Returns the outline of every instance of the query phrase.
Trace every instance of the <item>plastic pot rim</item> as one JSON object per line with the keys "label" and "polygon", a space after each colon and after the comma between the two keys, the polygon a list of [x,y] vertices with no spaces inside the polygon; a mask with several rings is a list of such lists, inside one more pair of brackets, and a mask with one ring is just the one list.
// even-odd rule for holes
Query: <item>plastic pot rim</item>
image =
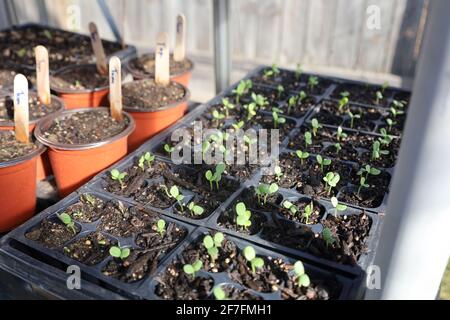
{"label": "plastic pot rim", "polygon": [[[39,122],[46,119],[46,118],[51,116],[54,114],[58,114],[65,110],[65,104],[61,98],[60,98],[55,95],[51,94],[51,97],[52,101],[57,101],[59,105],[59,107],[57,110],[50,114],[48,114],[42,117],[37,119],[31,120],[29,122],[30,125],[35,125]],[[0,120],[0,127],[14,127],[14,120]],[[2,92],[0,89],[0,99],[2,99],[7,96],[11,96],[11,93],[7,92]],[[37,96],[37,91],[36,93],[34,90],[29,92],[29,96]]]}
{"label": "plastic pot rim", "polygon": [[0,169],[3,168],[14,166],[32,159],[36,157],[41,155],[42,153],[46,151],[46,147],[39,141],[35,141],[34,143],[39,147],[32,152],[26,155],[6,161],[2,162],[0,162]]}
{"label": "plastic pot rim", "polygon": [[[185,92],[184,96],[181,100],[173,102],[169,104],[151,110],[141,109],[136,109],[130,108],[124,105],[122,108],[128,112],[139,113],[149,113],[167,110],[178,106],[183,103],[187,102],[190,98],[191,94],[188,88],[181,84],[172,80],[171,79],[170,83],[182,86]],[[147,81],[151,80],[149,79],[140,79],[142,80],[138,80],[123,84],[123,87],[130,86],[135,83]]]}
{"label": "plastic pot rim", "polygon": [[88,69],[92,68],[96,70],[96,65],[94,64],[82,64],[78,65],[71,65],[58,69],[52,76],[51,74],[50,83],[50,89],[58,94],[71,94],[92,93],[102,91],[109,90],[109,84],[104,86],[98,87],[91,89],[63,89],[56,87],[53,83],[52,78],[57,76],[61,74],[67,73],[73,70],[74,69],[79,69],[77,68],[84,69],[82,68]]}
{"label": "plastic pot rim", "polygon": [[121,132],[113,136],[101,141],[92,143],[84,144],[72,144],[58,143],[51,141],[44,137],[43,130],[47,130],[50,125],[56,118],[62,117],[80,112],[97,112],[102,110],[109,112],[109,108],[105,107],[97,107],[95,108],[80,108],[68,110],[56,115],[53,115],[39,122],[36,127],[34,133],[37,140],[48,147],[52,149],[63,150],[71,150],[71,151],[92,149],[103,146],[121,139],[131,134],[135,128],[135,123],[131,115],[126,112],[123,112],[123,115],[128,118],[129,122],[128,127]]}

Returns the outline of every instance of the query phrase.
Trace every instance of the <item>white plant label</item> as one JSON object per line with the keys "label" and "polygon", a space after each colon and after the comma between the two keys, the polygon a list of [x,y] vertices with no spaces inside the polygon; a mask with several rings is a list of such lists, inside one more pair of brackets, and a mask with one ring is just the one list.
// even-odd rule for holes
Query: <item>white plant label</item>
{"label": "white plant label", "polygon": [[111,115],[114,119],[118,121],[122,121],[123,117],[122,112],[122,94],[121,87],[122,83],[121,78],[121,60],[115,56],[110,59],[109,64],[109,71],[110,93],[110,103]]}
{"label": "white plant label", "polygon": [[29,115],[28,92],[28,82],[25,76],[21,74],[17,74],[14,79],[14,111],[15,133],[16,139],[21,142],[25,143],[29,143]]}
{"label": "white plant label", "polygon": [[43,104],[48,105],[51,103],[50,87],[49,74],[49,63],[48,52],[45,47],[40,45],[35,48],[36,66],[36,75],[37,89],[39,101]]}
{"label": "white plant label", "polygon": [[155,54],[155,79],[156,83],[163,85],[168,85],[170,81],[169,57],[168,35],[164,31],[158,35],[157,40]]}
{"label": "white plant label", "polygon": [[177,61],[182,61],[185,59],[186,47],[186,19],[184,15],[182,14],[178,14],[176,24],[176,41],[174,51],[174,60]]}
{"label": "white plant label", "polygon": [[105,75],[108,73],[106,58],[106,57],[101,39],[99,35],[97,27],[95,23],[91,22],[90,24],[89,22],[89,28],[91,43],[96,59],[97,69],[100,74]]}

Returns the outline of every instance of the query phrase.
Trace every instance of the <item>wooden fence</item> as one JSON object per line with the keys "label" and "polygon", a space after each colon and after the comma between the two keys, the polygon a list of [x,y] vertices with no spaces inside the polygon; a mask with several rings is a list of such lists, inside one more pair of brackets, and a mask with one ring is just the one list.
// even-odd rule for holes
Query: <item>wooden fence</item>
{"label": "wooden fence", "polygon": [[[269,63],[275,62],[279,64],[292,67],[299,61],[307,68],[325,68],[397,75],[401,77],[413,77],[429,0],[231,0],[231,24],[234,65]],[[187,16],[188,26],[188,51],[197,60],[211,63],[213,55],[212,26],[212,0],[108,0],[107,2],[127,42],[146,47],[154,46],[156,33],[165,30],[174,36],[175,17],[178,12],[182,12]],[[96,21],[103,37],[114,38],[95,0],[13,0],[19,22],[39,22],[65,28],[72,28],[79,23],[82,32],[86,32],[88,22]],[[367,28],[367,20],[374,16],[367,12],[369,7],[379,9],[379,29]],[[77,18],[73,11],[73,6],[80,8],[81,15]],[[0,13],[0,19],[4,19]]]}

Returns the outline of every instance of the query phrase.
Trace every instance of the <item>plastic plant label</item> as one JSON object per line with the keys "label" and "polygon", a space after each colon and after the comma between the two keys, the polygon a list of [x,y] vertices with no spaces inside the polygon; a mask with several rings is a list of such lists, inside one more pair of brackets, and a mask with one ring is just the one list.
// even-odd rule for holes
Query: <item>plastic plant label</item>
{"label": "plastic plant label", "polygon": [[169,84],[170,80],[169,57],[168,34],[164,32],[158,34],[155,53],[155,82],[165,86]]}
{"label": "plastic plant label", "polygon": [[28,82],[25,76],[21,74],[17,74],[14,79],[14,112],[15,134],[17,140],[24,143],[29,143],[29,116],[28,93]]}
{"label": "plastic plant label", "polygon": [[122,105],[121,76],[121,60],[115,56],[110,59],[109,64],[109,73],[110,95],[110,104],[111,116],[117,121],[123,121],[122,109]]}
{"label": "plastic plant label", "polygon": [[180,13],[180,14],[177,15],[176,24],[176,41],[174,51],[174,55],[173,57],[175,61],[182,61],[185,59],[186,47],[186,19],[184,15]]}
{"label": "plastic plant label", "polygon": [[41,103],[47,105],[51,103],[50,87],[49,74],[49,63],[48,50],[43,46],[40,45],[35,48],[36,68],[36,77],[38,98]]}
{"label": "plastic plant label", "polygon": [[99,35],[97,27],[95,23],[91,22],[90,24],[89,22],[89,28],[91,43],[94,53],[96,60],[97,69],[100,74],[105,75],[108,73],[106,58],[106,57],[101,39]]}

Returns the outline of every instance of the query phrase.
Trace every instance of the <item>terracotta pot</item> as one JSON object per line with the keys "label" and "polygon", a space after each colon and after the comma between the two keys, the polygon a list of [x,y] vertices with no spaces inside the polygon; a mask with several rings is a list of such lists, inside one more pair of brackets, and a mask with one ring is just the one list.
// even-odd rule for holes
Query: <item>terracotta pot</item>
{"label": "terracotta pot", "polygon": [[[93,89],[78,90],[62,89],[55,87],[55,86],[52,80],[50,84],[52,90],[65,102],[66,109],[73,109],[95,107],[107,105],[107,102],[109,90],[109,85]],[[96,66],[92,64],[88,64],[84,65],[72,65],[58,70],[53,76],[54,77],[63,74],[69,73],[78,68],[82,68],[91,69],[93,73],[97,72]]]}
{"label": "terracotta pot", "polygon": [[[51,166],[48,157],[47,151],[44,151],[37,159],[37,171],[36,178],[38,181],[46,179],[46,177],[52,174]],[[52,95],[52,100],[58,102],[60,106],[58,110],[52,114],[50,114],[42,118],[30,121],[29,128],[30,132],[32,132],[38,122],[49,117],[56,114],[60,114],[64,109],[64,102],[56,96]],[[10,130],[14,130],[14,121],[0,121],[0,131]],[[29,97],[37,94],[34,92],[29,92]]]}
{"label": "terracotta pot", "polygon": [[41,153],[45,151],[45,147],[39,143],[39,148],[28,155],[5,162],[0,163],[0,233],[8,231],[19,225],[28,219],[34,214],[36,205],[36,163]]}
{"label": "terracotta pot", "polygon": [[[40,142],[49,147],[48,153],[60,196],[64,197],[78,188],[90,180],[94,175],[115,163],[127,154],[127,138],[134,129],[135,125],[133,118],[124,111],[124,116],[129,119],[129,124],[127,128],[119,134],[102,141],[94,143],[78,145],[65,144],[52,142],[45,138],[43,134],[49,127],[55,118],[59,118],[82,111],[87,111],[84,109],[75,109],[64,112],[60,115],[49,118],[44,121],[39,122],[35,130],[35,136]],[[99,109],[92,109],[93,112]],[[108,110],[106,107],[101,109]]]}
{"label": "terracotta pot", "polygon": [[[188,100],[190,96],[189,90],[184,86],[185,94],[183,99],[179,101],[151,111],[142,110],[138,110],[124,106],[123,107],[133,118],[136,124],[136,129],[130,136],[128,140],[128,146],[130,152],[135,150],[143,143],[153,136],[171,125],[184,116],[185,113],[188,107]],[[124,84],[124,86],[133,84],[134,82],[128,84]],[[139,80],[144,82],[145,80]]]}
{"label": "terracotta pot", "polygon": [[[182,73],[176,74],[171,74],[170,77],[171,81],[174,81],[181,84],[186,87],[189,87],[190,79],[191,79],[192,71],[194,68],[194,64],[191,60],[191,68]],[[154,79],[154,76],[142,71],[137,69],[130,65],[132,60],[130,60],[126,65],[126,70],[132,75],[134,80],[153,79]]]}

